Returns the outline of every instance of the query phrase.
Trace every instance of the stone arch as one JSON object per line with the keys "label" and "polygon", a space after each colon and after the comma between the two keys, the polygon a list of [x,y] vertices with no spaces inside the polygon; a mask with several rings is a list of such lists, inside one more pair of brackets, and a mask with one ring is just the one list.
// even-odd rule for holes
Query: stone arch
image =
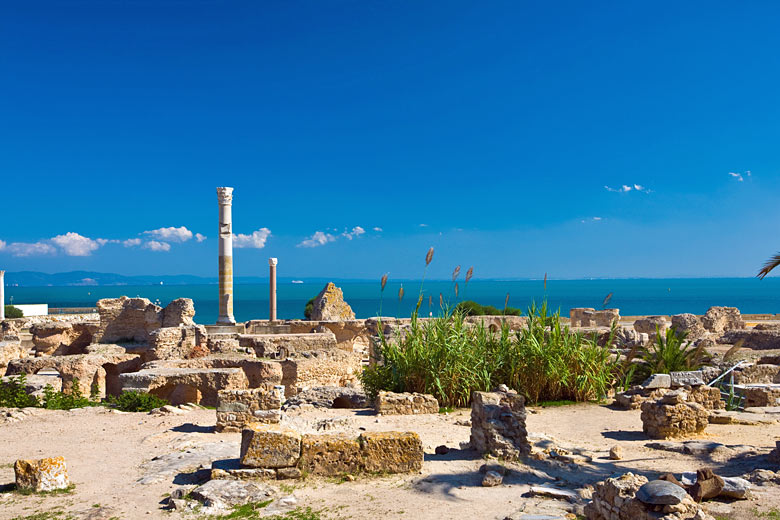
{"label": "stone arch", "polygon": [[183,383],[172,383],[149,390],[149,393],[157,396],[168,401],[172,405],[177,405],[187,403],[200,403],[202,399],[201,391],[197,387]]}

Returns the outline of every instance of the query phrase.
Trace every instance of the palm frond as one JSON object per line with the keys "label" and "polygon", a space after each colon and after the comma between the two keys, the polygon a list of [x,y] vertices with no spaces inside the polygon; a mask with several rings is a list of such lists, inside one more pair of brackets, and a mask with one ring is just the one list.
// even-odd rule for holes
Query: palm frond
{"label": "palm frond", "polygon": [[780,253],[778,253],[768,260],[756,276],[760,279],[765,278],[773,269],[780,265]]}

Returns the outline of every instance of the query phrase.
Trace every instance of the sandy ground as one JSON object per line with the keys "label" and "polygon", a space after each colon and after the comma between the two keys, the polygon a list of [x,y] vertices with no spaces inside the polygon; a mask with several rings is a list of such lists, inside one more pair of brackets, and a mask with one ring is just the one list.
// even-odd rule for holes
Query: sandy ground
{"label": "sandy ground", "polygon": [[[310,478],[303,481],[284,481],[285,492],[295,494],[299,505],[321,511],[323,518],[502,519],[520,512],[564,515],[571,507],[567,502],[528,496],[529,486],[542,484],[578,489],[611,475],[631,471],[653,476],[664,471],[682,472],[710,466],[724,476],[737,476],[756,468],[778,469],[765,460],[780,433],[779,424],[755,426],[710,425],[701,439],[732,445],[751,445],[753,450],[736,449],[741,455],[729,457],[692,456],[646,448],[638,411],[622,411],[599,405],[586,404],[536,410],[527,417],[528,432],[550,436],[558,447],[584,449],[594,456],[590,464],[570,465],[548,461],[535,461],[527,465],[511,465],[513,471],[502,486],[483,489],[478,469],[485,461],[473,451],[456,449],[443,456],[433,455],[435,447],[444,443],[453,449],[469,439],[470,427],[455,424],[469,419],[468,409],[449,414],[378,417],[368,410],[323,410],[301,413],[295,420],[303,421],[332,417],[349,417],[347,431],[413,430],[421,436],[426,452],[424,467],[420,475],[360,476],[355,482]],[[98,408],[69,411],[40,411],[18,423],[0,424],[0,487],[0,519],[13,519],[59,508],[81,519],[118,519],[195,518],[163,510],[166,494],[201,477],[210,465],[203,457],[204,452],[220,458],[238,457],[240,434],[214,434],[215,411],[199,410],[180,415],[119,414]],[[71,493],[56,495],[21,495],[11,490],[15,459],[65,456],[75,488]],[[710,504],[711,511],[720,518],[744,519],[757,517],[754,512],[780,508],[780,487],[759,487],[752,500]],[[623,461],[607,461],[607,450],[616,444],[623,448]]]}

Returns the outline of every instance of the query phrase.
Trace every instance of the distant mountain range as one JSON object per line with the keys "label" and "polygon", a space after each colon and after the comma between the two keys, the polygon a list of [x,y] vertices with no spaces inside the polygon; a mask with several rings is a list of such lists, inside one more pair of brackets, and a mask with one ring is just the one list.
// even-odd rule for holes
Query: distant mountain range
{"label": "distant mountain range", "polygon": [[[24,271],[20,272],[6,272],[5,277],[5,284],[9,286],[104,286],[131,285],[159,285],[161,282],[166,285],[211,284],[217,284],[217,277],[202,277],[190,275],[127,276],[114,273],[105,273],[86,271],[76,271],[52,274],[32,271]],[[233,283],[256,283],[267,282],[269,278],[253,277],[236,277]]]}

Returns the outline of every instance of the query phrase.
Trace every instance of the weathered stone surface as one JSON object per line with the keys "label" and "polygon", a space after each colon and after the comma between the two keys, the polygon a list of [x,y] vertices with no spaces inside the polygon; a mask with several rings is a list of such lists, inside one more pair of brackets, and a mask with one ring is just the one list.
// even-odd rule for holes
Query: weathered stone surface
{"label": "weathered stone surface", "polygon": [[206,369],[217,368],[221,369],[230,368],[240,368],[244,373],[248,381],[249,388],[267,387],[282,384],[282,368],[280,363],[276,361],[263,360],[239,355],[215,355],[182,360],[159,360],[145,363],[142,368],[151,370],[165,368]]}
{"label": "weathered stone surface", "polygon": [[355,315],[350,306],[344,300],[342,290],[336,286],[330,281],[314,300],[310,320],[324,320],[331,321],[354,320]]}
{"label": "weathered stone surface", "polygon": [[617,445],[610,448],[609,455],[609,459],[612,460],[621,460],[622,458],[622,449]]}
{"label": "weathered stone surface", "polygon": [[703,377],[703,372],[699,370],[700,371],[688,371],[672,372],[670,373],[671,387],[675,388],[687,386],[698,386],[706,384]]}
{"label": "weathered stone surface", "polygon": [[284,390],[281,386],[270,388],[262,388],[243,390],[218,390],[217,418],[216,432],[237,432],[242,430],[245,425],[252,422],[269,423],[278,423],[281,417],[280,409],[283,400]]}
{"label": "weathered stone surface", "polygon": [[301,442],[302,438],[300,433],[288,427],[276,424],[249,423],[242,431],[242,438],[240,459],[242,466],[262,468],[278,468],[295,466],[301,455]]}
{"label": "weathered stone surface", "polygon": [[108,343],[138,342],[147,344],[150,332],[163,327],[193,326],[194,305],[191,299],[178,299],[173,301],[164,309],[154,304],[146,298],[128,298],[124,296],[116,299],[101,299],[96,304],[100,318],[100,326],[94,337],[94,341]]}
{"label": "weathered stone surface", "polygon": [[93,335],[97,330],[97,324],[90,322],[75,322],[75,323],[52,321],[33,325],[30,330],[35,351],[37,356],[50,355],[70,355],[83,353],[83,349],[93,341]]}
{"label": "weathered stone surface", "polygon": [[672,384],[672,380],[670,374],[653,374],[640,385],[645,389],[666,388],[670,388]]}
{"label": "weathered stone surface", "polygon": [[275,497],[275,493],[272,488],[256,482],[240,480],[211,480],[189,492],[192,498],[201,502],[204,506],[218,510],[228,510],[235,506],[239,506],[252,502],[264,502]]}
{"label": "weathered stone surface", "polygon": [[176,405],[190,402],[210,406],[218,406],[218,390],[246,389],[249,385],[243,370],[237,368],[207,369],[164,368],[144,369],[137,372],[119,374],[119,380],[122,391],[132,390],[151,393],[168,400],[171,404]]}
{"label": "weathered stone surface", "polygon": [[482,487],[492,487],[500,485],[503,483],[503,476],[495,471],[487,471],[484,476],[481,483]]}
{"label": "weathered stone surface", "polygon": [[687,334],[686,339],[689,341],[693,341],[702,337],[706,331],[701,323],[701,321],[696,315],[688,313],[684,313],[672,316],[672,327],[678,335]]}
{"label": "weathered stone surface", "polygon": [[[628,409],[638,409],[644,401],[654,401],[659,399],[668,393],[672,392],[671,388],[653,388],[635,387],[627,391],[615,395],[615,401],[618,406]],[[709,410],[719,410],[725,408],[725,402],[722,400],[719,388],[704,385],[695,387],[684,387],[687,394],[687,401],[700,404]]]}
{"label": "weathered stone surface", "polygon": [[633,326],[637,333],[645,333],[653,337],[656,335],[657,330],[659,330],[661,334],[665,334],[667,327],[666,320],[660,316],[649,316],[635,320]]}
{"label": "weathered stone surface", "polygon": [[27,349],[21,345],[21,341],[17,338],[12,338],[9,336],[7,340],[0,341],[0,376],[5,375],[8,364],[13,360],[25,358],[27,355]]}
{"label": "weathered stone surface", "polygon": [[397,393],[380,391],[375,401],[375,410],[379,413],[385,415],[403,415],[426,414],[438,413],[439,409],[439,403],[432,395],[416,393]]}
{"label": "weathered stone surface", "polygon": [[[585,506],[585,512],[587,520],[714,520],[713,517],[704,512],[682,489],[668,482],[661,481],[663,486],[673,486],[680,490],[683,494],[679,502],[675,504],[657,505],[645,504],[637,498],[639,489],[649,481],[644,477],[627,473],[617,478],[610,478],[595,485],[592,501]],[[672,488],[668,488],[668,493],[677,493]],[[655,512],[656,507],[661,510]]]}
{"label": "weathered stone surface", "polygon": [[780,329],[761,329],[756,328],[744,330],[733,330],[725,332],[718,340],[719,343],[726,344],[735,344],[742,342],[742,347],[757,350],[769,350],[780,349]]}
{"label": "weathered stone surface", "polygon": [[641,404],[641,417],[643,424],[643,431],[652,438],[665,438],[685,436],[700,433],[705,429],[709,422],[709,412],[700,404],[686,401],[687,395],[682,392],[672,392],[656,401],[647,401]]}
{"label": "weathered stone surface", "polygon": [[423,461],[423,450],[422,443],[418,435],[413,432],[375,432],[361,434],[359,438],[364,458],[365,471],[374,472],[402,473],[421,470]]}
{"label": "weathered stone surface", "polygon": [[357,388],[346,387],[320,386],[301,391],[288,399],[284,405],[284,409],[305,404],[309,404],[319,408],[365,408],[368,404],[368,399],[365,393]]}
{"label": "weathered stone surface", "polygon": [[470,438],[471,446],[480,453],[485,453],[508,460],[515,459],[530,452],[530,446],[527,440],[525,401],[523,396],[512,392],[474,392],[472,396],[471,427],[471,434]]}
{"label": "weathered stone surface", "polygon": [[703,326],[707,331],[715,333],[721,333],[725,331],[736,329],[745,329],[745,322],[742,320],[740,312],[736,307],[724,307],[714,306],[709,308],[705,315],[700,319]]}
{"label": "weathered stone surface", "polygon": [[328,330],[327,332],[307,333],[263,334],[242,334],[238,336],[239,346],[253,350],[256,356],[275,359],[283,359],[300,353],[339,348],[334,334]]}
{"label": "weathered stone surface", "polygon": [[164,327],[152,331],[148,333],[149,350],[143,354],[146,361],[171,359],[184,359],[192,357],[199,357],[208,352],[207,348],[208,338],[205,327],[197,325],[174,327]]}
{"label": "weathered stone surface", "polygon": [[654,480],[642,485],[636,492],[636,498],[644,503],[654,505],[675,505],[681,503],[687,495],[686,491],[681,487],[670,482],[659,480]]}
{"label": "weathered stone surface", "polygon": [[10,319],[0,320],[0,341],[4,340],[7,337],[14,340],[18,339],[24,324],[24,318],[18,319]]}
{"label": "weathered stone surface", "polygon": [[614,323],[618,322],[620,318],[618,309],[606,309],[598,311],[592,308],[572,308],[570,311],[570,321],[571,327],[611,327]]}
{"label": "weathered stone surface", "polygon": [[743,387],[742,392],[745,397],[745,407],[765,407],[780,406],[780,384],[765,385],[755,384],[750,384]]}
{"label": "weathered stone surface", "polygon": [[780,366],[773,364],[766,364],[759,363],[734,369],[734,382],[737,384],[780,384]]}
{"label": "weathered stone surface", "polygon": [[67,488],[70,484],[66,464],[64,457],[55,457],[36,460],[17,460],[14,467],[17,490],[31,490],[37,492],[58,490]]}
{"label": "weathered stone surface", "polygon": [[315,435],[307,434],[303,435],[301,455],[298,466],[302,471],[313,475],[328,476],[337,476],[359,472],[363,466],[363,456],[360,443],[357,439],[342,435],[319,434]]}
{"label": "weathered stone surface", "polygon": [[337,350],[318,351],[303,353],[302,357],[290,358],[280,362],[283,374],[281,382],[285,387],[287,397],[295,395],[299,392],[313,387],[330,386],[352,386],[358,384],[358,375],[362,369],[361,358],[357,354],[336,349]]}

